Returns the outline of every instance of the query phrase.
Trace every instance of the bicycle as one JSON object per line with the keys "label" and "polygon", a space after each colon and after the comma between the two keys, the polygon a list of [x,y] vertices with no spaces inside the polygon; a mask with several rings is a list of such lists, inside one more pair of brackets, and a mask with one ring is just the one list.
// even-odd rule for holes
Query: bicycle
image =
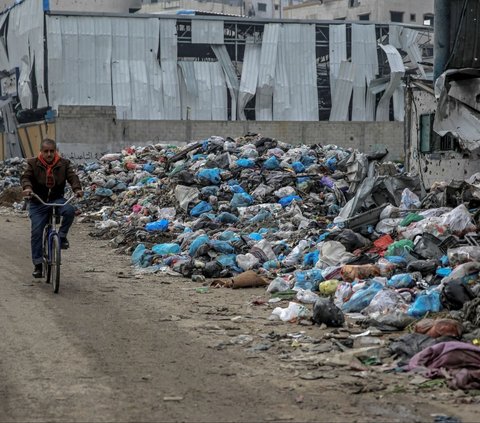
{"label": "bicycle", "polygon": [[52,207],[49,217],[49,221],[45,227],[43,233],[42,243],[43,249],[43,273],[42,277],[46,277],[46,283],[52,282],[54,293],[58,293],[60,284],[61,249],[61,244],[60,237],[57,231],[57,227],[60,223],[61,217],[57,209],[69,203],[75,196],[70,197],[64,204],[50,203],[45,203],[39,196],[32,192],[31,196],[35,198],[43,204],[43,205]]}

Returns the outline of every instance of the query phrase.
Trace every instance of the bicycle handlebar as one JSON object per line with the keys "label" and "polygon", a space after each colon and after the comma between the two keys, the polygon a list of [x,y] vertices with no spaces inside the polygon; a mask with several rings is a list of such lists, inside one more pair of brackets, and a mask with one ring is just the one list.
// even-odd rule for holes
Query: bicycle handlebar
{"label": "bicycle handlebar", "polygon": [[38,195],[33,192],[32,192],[30,196],[35,198],[43,204],[43,205],[48,206],[55,207],[59,207],[63,206],[67,204],[75,198],[75,196],[71,196],[65,203],[58,204],[60,203],[45,203]]}

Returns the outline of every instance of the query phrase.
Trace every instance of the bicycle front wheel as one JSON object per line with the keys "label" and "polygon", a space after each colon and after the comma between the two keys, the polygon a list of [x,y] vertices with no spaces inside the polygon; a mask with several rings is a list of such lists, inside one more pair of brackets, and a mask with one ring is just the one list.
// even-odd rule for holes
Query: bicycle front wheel
{"label": "bicycle front wheel", "polygon": [[44,275],[46,279],[46,283],[50,283],[51,277],[51,267],[52,269],[50,258],[49,245],[48,241],[49,233],[49,229],[47,226],[44,231],[43,238],[43,259],[44,271]]}
{"label": "bicycle front wheel", "polygon": [[60,284],[60,270],[61,260],[60,241],[59,237],[56,233],[52,236],[51,243],[51,277],[54,293],[58,293]]}

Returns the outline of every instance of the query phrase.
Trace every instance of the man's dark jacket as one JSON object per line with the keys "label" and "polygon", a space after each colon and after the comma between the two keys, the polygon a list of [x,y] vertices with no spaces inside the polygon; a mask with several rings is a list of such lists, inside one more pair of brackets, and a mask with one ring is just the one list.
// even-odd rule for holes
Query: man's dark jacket
{"label": "man's dark jacket", "polygon": [[63,197],[67,180],[74,192],[82,189],[80,181],[68,159],[61,158],[53,168],[52,170],[55,183],[54,187],[50,189],[46,186],[46,169],[42,164],[38,158],[32,158],[27,161],[28,166],[21,178],[21,184],[23,189],[30,188],[45,202],[50,202]]}

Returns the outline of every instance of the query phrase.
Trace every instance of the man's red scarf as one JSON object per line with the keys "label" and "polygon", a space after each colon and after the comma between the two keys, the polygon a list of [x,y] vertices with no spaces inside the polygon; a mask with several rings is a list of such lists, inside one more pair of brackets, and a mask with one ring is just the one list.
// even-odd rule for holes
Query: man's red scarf
{"label": "man's red scarf", "polygon": [[57,164],[60,159],[60,157],[57,152],[56,152],[54,156],[53,161],[49,164],[45,161],[41,153],[37,156],[39,160],[46,169],[46,184],[47,188],[52,188],[55,186],[55,182],[53,174],[53,167]]}

